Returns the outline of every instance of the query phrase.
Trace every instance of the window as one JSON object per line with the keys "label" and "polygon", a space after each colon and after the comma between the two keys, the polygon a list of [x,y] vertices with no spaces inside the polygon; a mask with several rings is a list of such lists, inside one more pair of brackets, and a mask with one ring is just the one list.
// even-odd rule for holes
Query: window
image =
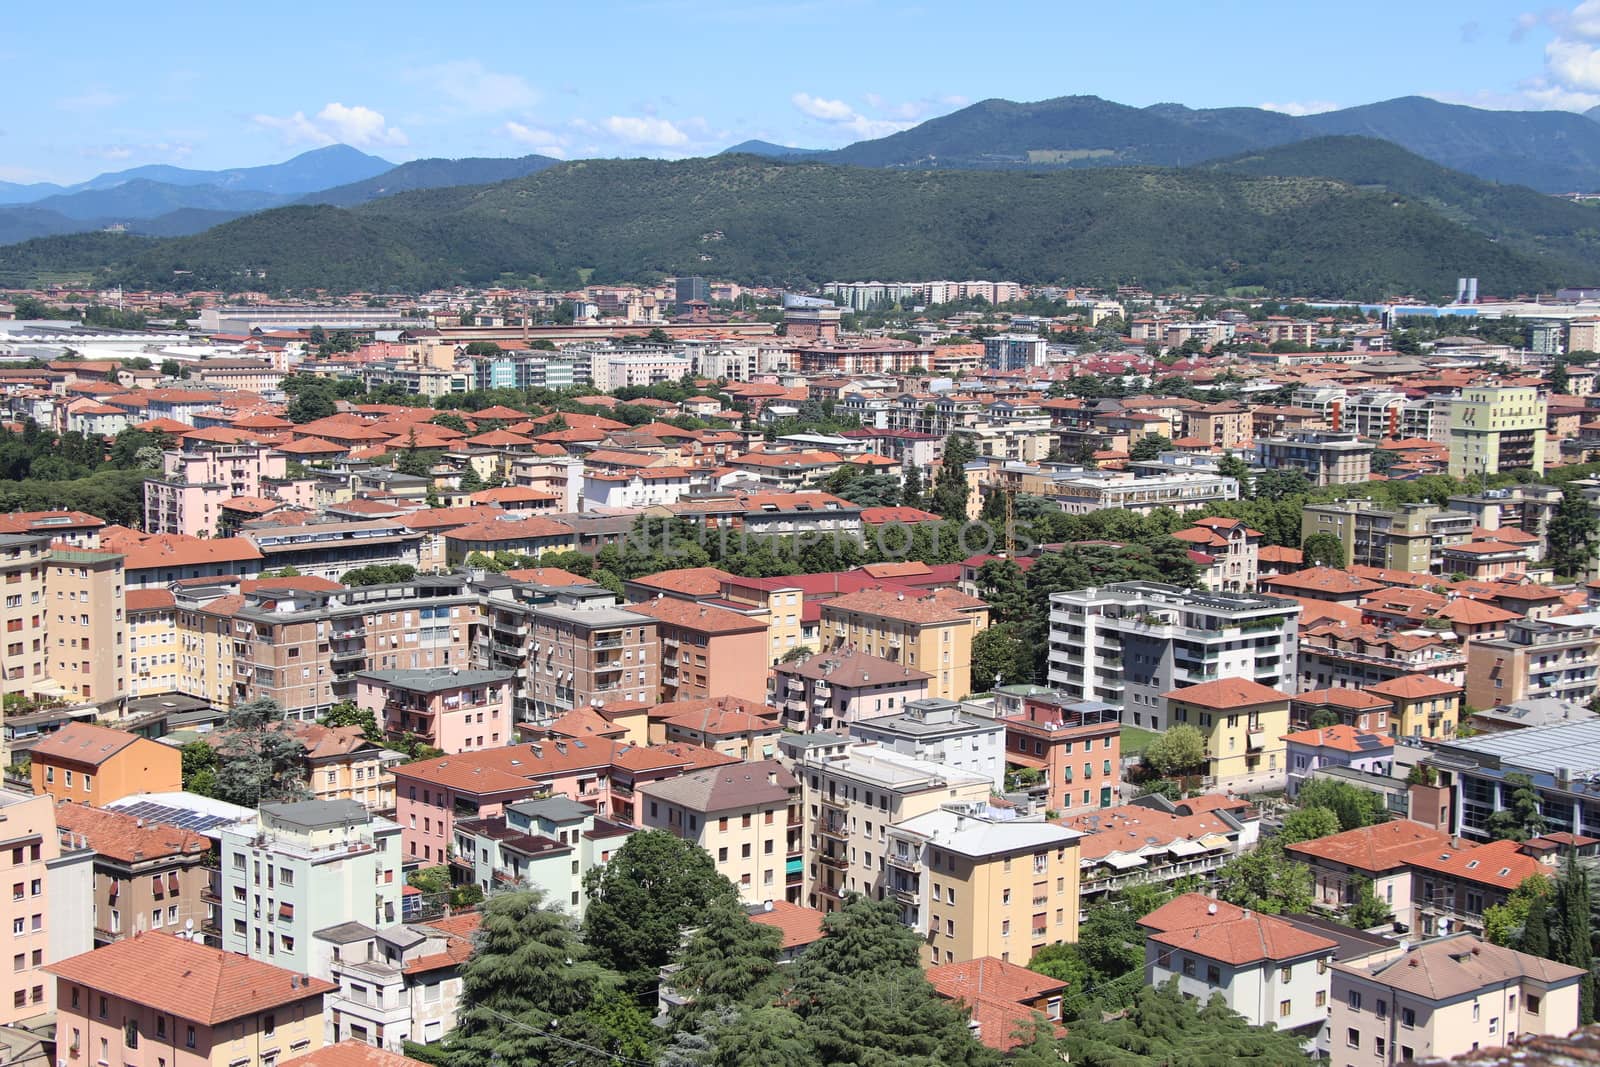
{"label": "window", "polygon": [[269,1013],[264,1016],[263,1025],[263,1036],[270,1037],[274,1036],[275,1032],[275,1014]]}
{"label": "window", "polygon": [[1359,1048],[1360,1042],[1360,1032],[1355,1028],[1347,1028],[1347,1047],[1354,1048]]}
{"label": "window", "polygon": [[194,1026],[190,1025],[186,1027],[185,1042],[185,1047],[191,1049],[196,1048],[196,1032]]}
{"label": "window", "polygon": [[1319,1009],[1326,1007],[1327,995],[1327,991],[1323,990],[1317,990],[1315,996],[1315,1006]]}
{"label": "window", "polygon": [[1400,1060],[1403,1062],[1410,1062],[1414,1060],[1414,1049],[1410,1046],[1400,1046]]}
{"label": "window", "polygon": [[1286,983],[1291,982],[1292,972],[1292,966],[1286,966],[1281,968],[1279,978],[1281,982]]}
{"label": "window", "polygon": [[1498,1032],[1499,1017],[1491,1017],[1489,1024],[1489,1032],[1492,1036]]}
{"label": "window", "polygon": [[1216,965],[1208,965],[1206,979],[1207,983],[1214,986],[1220,984],[1221,977],[1220,968]]}
{"label": "window", "polygon": [[1407,1007],[1401,1007],[1400,1012],[1401,1025],[1404,1028],[1410,1029],[1415,1027],[1415,1013],[1414,1009]]}
{"label": "window", "polygon": [[1480,1015],[1480,1005],[1476,1002],[1474,1002],[1472,1008],[1472,1020],[1475,1022],[1479,1021]]}
{"label": "window", "polygon": [[1375,1012],[1378,1018],[1383,1019],[1387,1018],[1388,1010],[1387,1001],[1381,998],[1376,1001],[1375,1008]]}
{"label": "window", "polygon": [[1358,991],[1351,990],[1348,994],[1347,1002],[1350,1010],[1360,1012],[1362,1000],[1361,995]]}
{"label": "window", "polygon": [[1386,1057],[1386,1038],[1377,1035],[1374,1039],[1374,1052],[1380,1059]]}
{"label": "window", "polygon": [[1540,1011],[1542,1001],[1540,996],[1532,994],[1528,994],[1526,1002],[1526,1010],[1531,1014],[1538,1015]]}
{"label": "window", "polygon": [[1185,977],[1194,977],[1195,973],[1195,964],[1193,958],[1185,957],[1183,961],[1182,970]]}
{"label": "window", "polygon": [[1285,999],[1280,1002],[1279,1007],[1279,1018],[1286,1018],[1291,1014],[1292,1000]]}
{"label": "window", "polygon": [[99,997],[98,1010],[98,1017],[103,1020],[108,1017],[108,999],[103,995]]}

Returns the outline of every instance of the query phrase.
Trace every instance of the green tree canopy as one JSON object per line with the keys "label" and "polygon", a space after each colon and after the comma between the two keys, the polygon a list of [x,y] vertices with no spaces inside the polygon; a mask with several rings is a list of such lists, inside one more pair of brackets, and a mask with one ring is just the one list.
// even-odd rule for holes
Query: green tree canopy
{"label": "green tree canopy", "polygon": [[1328,778],[1314,778],[1301,785],[1295,800],[1303,808],[1326,808],[1337,817],[1340,831],[1345,831],[1386,821],[1388,814],[1383,797],[1379,794],[1344,781]]}
{"label": "green tree canopy", "polygon": [[1205,766],[1205,740],[1199,729],[1189,724],[1181,723],[1171,727],[1152,741],[1145,751],[1143,757],[1145,764],[1162,777],[1172,777],[1196,772]]}

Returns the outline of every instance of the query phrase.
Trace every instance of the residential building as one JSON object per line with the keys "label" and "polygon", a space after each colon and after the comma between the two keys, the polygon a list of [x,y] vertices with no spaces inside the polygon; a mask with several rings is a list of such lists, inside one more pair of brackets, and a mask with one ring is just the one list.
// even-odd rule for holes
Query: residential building
{"label": "residential building", "polygon": [[356,675],[356,704],[374,712],[382,730],[391,735],[409,733],[447,754],[506,744],[512,739],[511,688],[515,680],[514,672],[453,667],[448,671],[418,669],[363,671]]}
{"label": "residential building", "polygon": [[546,903],[564,908],[580,921],[587,903],[585,877],[590,870],[603,865],[626,840],[633,828],[597,817],[592,807],[560,795],[508,803],[500,815],[456,820],[454,862],[465,868],[470,880],[486,893],[499,888],[526,886],[543,890]]}
{"label": "residential building", "polygon": [[133,699],[154,694],[174,693],[181,690],[176,604],[173,594],[167,589],[128,589],[125,593],[128,668],[126,672],[128,696]]}
{"label": "residential building", "polygon": [[957,700],[972,690],[971,667],[972,643],[976,634],[988,626],[988,606],[984,601],[946,588],[917,596],[879,586],[831,598],[822,602],[820,630],[823,643],[830,649],[853,648],[929,673],[926,696]]}
{"label": "residential building", "polygon": [[1080,917],[1086,917],[1088,905],[1133,884],[1165,886],[1183,879],[1206,877],[1259,840],[1259,816],[1245,801],[1209,795],[1174,803],[1155,795],[1146,795],[1126,804],[1065,817],[1060,822],[1084,835],[1079,841],[1080,869]]}
{"label": "residential building", "polygon": [[46,560],[45,590],[47,602],[45,633],[48,639],[47,670],[53,682],[72,699],[114,709],[126,695],[128,680],[123,555],[88,549],[52,548]]}
{"label": "residential building", "polygon": [[1537,476],[1544,472],[1547,403],[1536,386],[1475,386],[1463,390],[1462,395],[1451,403],[1449,428],[1450,476],[1459,479],[1527,468]]}
{"label": "residential building", "polygon": [[526,713],[519,713],[518,721],[546,722],[574,708],[606,703],[655,703],[660,689],[658,625],[656,619],[619,607],[614,593],[590,587],[562,591],[552,603],[534,607],[529,613],[532,656],[526,660]]}
{"label": "residential building", "polygon": [[1055,692],[1026,695],[1021,713],[1002,717],[1005,734],[1004,760],[1010,766],[1039,772],[1042,781],[1028,790],[1048,810],[1068,814],[1095,808],[1107,808],[1120,801],[1121,770],[1120,733],[1120,708],[1095,701],[1075,701]]}
{"label": "residential building", "polygon": [[46,664],[49,658],[45,645],[47,609],[45,605],[45,575],[51,540],[49,535],[15,534],[0,534],[0,579],[6,588],[0,614],[6,633],[2,684],[6,693],[31,692],[47,684]]}
{"label": "residential building", "polygon": [[1589,719],[1444,740],[1435,745],[1427,762],[1437,770],[1439,786],[1452,793],[1450,832],[1478,842],[1492,839],[1488,821],[1495,812],[1511,808],[1518,784],[1507,780],[1514,775],[1527,778],[1538,795],[1547,833],[1565,832],[1600,838],[1600,796],[1595,790],[1600,781],[1600,720]]}
{"label": "residential building", "polygon": [[1462,696],[1462,687],[1425,674],[1414,674],[1394,678],[1367,686],[1366,692],[1389,701],[1394,709],[1389,715],[1390,731],[1397,736],[1410,738],[1447,739],[1455,736],[1458,727]]}
{"label": "residential building", "polygon": [[353,800],[309,801],[261,804],[256,819],[226,828],[222,833],[222,948],[281,965],[303,974],[311,971],[314,931],[352,919],[383,927],[399,920],[401,886],[400,828],[395,822],[374,815]]}
{"label": "residential building", "polygon": [[1319,712],[1335,715],[1341,724],[1352,727],[1363,733],[1387,731],[1393,706],[1389,701],[1358,688],[1341,687],[1332,689],[1302,690],[1291,701],[1291,721],[1298,726],[1307,726]]}
{"label": "residential building", "polygon": [[54,976],[58,999],[56,1040],[66,1059],[155,1067],[165,1060],[173,1067],[271,1067],[324,1044],[323,996],[336,988],[326,981],[166,933],[146,932],[61,961],[46,969]]}
{"label": "residential building", "polygon": [[34,793],[48,795],[58,802],[80,803],[100,807],[130,794],[180,790],[182,786],[181,754],[173,747],[122,731],[86,723],[72,722],[37,742],[32,749],[30,771]]}
{"label": "residential building", "polygon": [[1245,678],[1227,677],[1167,692],[1169,722],[1195,725],[1206,738],[1206,775],[1215,788],[1249,786],[1257,789],[1284,781],[1286,746],[1284,737],[1289,725],[1289,694]]}
{"label": "residential building", "polygon": [[1422,574],[1442,574],[1445,548],[1470,541],[1474,522],[1469,514],[1443,510],[1433,503],[1401,504],[1392,509],[1380,507],[1367,500],[1348,500],[1319,504],[1307,504],[1302,513],[1302,540],[1320,532],[1339,537],[1345,552],[1344,567],[1363,566]]}
{"label": "residential building", "polygon": [[1037,335],[1003,333],[984,338],[984,367],[1006,371],[1021,370],[1045,366],[1047,361],[1048,339]]}
{"label": "residential building", "polygon": [[60,804],[54,816],[63,840],[93,850],[93,925],[95,945],[103,945],[150,929],[200,937],[209,917],[209,906],[203,897],[210,888],[210,871],[207,864],[212,842],[202,834],[123,812],[77,804]]}
{"label": "residential building", "polygon": [[1343,1067],[1396,1064],[1428,1059],[1447,1060],[1541,1035],[1567,1035],[1578,1025],[1579,969],[1489,943],[1470,935],[1458,935],[1411,945],[1406,942],[1334,963],[1331,969],[1329,1024],[1331,1061]]}
{"label": "residential building", "polygon": [[1249,528],[1242,520],[1211,517],[1198,520],[1189,528],[1175,532],[1173,536],[1190,546],[1191,550],[1207,557],[1209,562],[1196,561],[1202,568],[1201,580],[1206,590],[1241,593],[1255,592],[1259,574],[1262,533]]}
{"label": "residential building", "polygon": [[1026,960],[1049,942],[1077,942],[1079,906],[1078,832],[1047,822],[1017,819],[1011,811],[1000,817],[985,801],[949,804],[890,824],[883,842],[887,894],[901,905],[902,922],[926,936],[929,963],[955,963],[991,956],[1007,962]]}
{"label": "residential building", "polygon": [[638,819],[644,829],[664,829],[683,839],[695,842],[712,857],[718,871],[739,888],[741,900],[748,905],[778,898],[799,904],[805,856],[800,784],[795,775],[774,759],[707,769],[639,786]]}
{"label": "residential building", "polygon": [[267,497],[264,479],[283,479],[287,473],[287,457],[266,444],[232,441],[233,434],[214,431],[209,439],[204,431],[184,436],[181,448],[163,453],[162,476],[146,480],[144,492],[144,529],[149,533],[210,537],[217,532],[224,502],[240,496]]}
{"label": "residential building", "polygon": [[[652,740],[664,743],[684,743],[702,747],[739,760],[771,759],[776,755],[777,740],[782,733],[775,714],[761,704],[730,697],[700,698],[659,705],[649,713],[651,729]],[[664,717],[659,713],[670,708],[675,713]]]}
{"label": "residential building", "polygon": [[1063,996],[1069,984],[1032,971],[1021,965],[989,957],[974,960],[931,966],[925,971],[937,994],[964,1007],[971,1017],[970,1026],[975,1037],[988,1047],[1000,1052],[1010,1052],[1027,1041],[1022,1035],[1031,1033],[1036,1020],[1043,1019],[1061,1037],[1067,1032],[1060,1024]]}
{"label": "residential building", "polygon": [[1360,881],[1368,882],[1376,898],[1389,907],[1398,921],[1406,923],[1412,912],[1412,870],[1409,862],[1420,854],[1450,848],[1451,839],[1449,834],[1405,819],[1398,819],[1285,846],[1286,855],[1310,867],[1313,880],[1316,907],[1339,912],[1355,902]]}
{"label": "residential building", "polygon": [[1216,996],[1252,1025],[1291,1031],[1306,1031],[1313,1035],[1327,1019],[1328,968],[1338,947],[1336,942],[1274,916],[1265,915],[1197,893],[1185,893],[1138,920],[1145,932],[1145,983],[1157,987],[1176,979],[1179,992],[1204,1004]]}
{"label": "residential building", "polygon": [[989,778],[952,769],[832,734],[787,735],[781,744],[804,791],[807,855],[804,884],[808,905],[829,912],[839,910],[847,894],[857,892],[882,900],[886,887],[883,845],[879,835],[892,825],[939,808],[944,803],[986,804],[993,786]]}
{"label": "residential building", "polygon": [[1162,732],[1170,723],[1164,694],[1174,689],[1223,677],[1245,678],[1290,694],[1296,689],[1299,604],[1287,598],[1255,594],[1199,592],[1152,582],[1129,582],[1051,595],[1048,683],[1051,689],[1077,701],[1094,700],[1123,707],[1123,723]]}
{"label": "residential building", "polygon": [[1468,643],[1465,700],[1471,707],[1486,708],[1548,697],[1587,705],[1600,691],[1600,620],[1590,615],[1551,618],[1546,620],[1520,619],[1506,621],[1504,637],[1479,638]]}
{"label": "residential building", "polygon": [[848,727],[851,736],[918,759],[989,777],[997,790],[1004,788],[1006,763],[1006,726],[997,719],[968,711],[954,701],[923,698],[904,703],[899,713],[853,720]]}
{"label": "residential building", "polygon": [[0,860],[12,890],[1,898],[11,904],[0,920],[10,925],[12,966],[0,988],[0,1026],[11,1026],[49,1014],[55,1007],[55,987],[43,967],[93,948],[91,916],[94,912],[94,856],[79,837],[59,834],[55,818],[56,802],[45,796],[24,797],[12,792],[0,792],[0,815],[5,827]]}
{"label": "residential building", "polygon": [[[326,972],[337,988],[327,994],[324,1004],[328,1042],[351,1042],[367,1052],[384,1050],[392,1054],[402,1051],[406,1042],[434,1044],[454,1027],[462,988],[462,968],[472,951],[471,937],[481,917],[474,912],[429,923],[410,923],[375,929],[356,922],[345,922],[315,934],[327,958]],[[342,1046],[332,1044],[323,1054]]]}
{"label": "residential building", "polygon": [[1485,909],[1504,904],[1514,890],[1530,877],[1555,873],[1557,856],[1531,843],[1497,840],[1481,845],[1449,845],[1439,850],[1421,851],[1406,861],[1412,870],[1411,911],[1405,925],[1425,936],[1466,931],[1483,932]]}
{"label": "residential building", "polygon": [[1180,469],[1193,463],[1183,461],[1171,463],[1171,471],[1155,473],[1127,470],[1063,470],[1051,479],[1047,497],[1069,514],[1084,514],[1107,509],[1123,510],[1146,516],[1163,507],[1188,512],[1211,504],[1240,499],[1240,487],[1236,479],[1202,469]]}
{"label": "residential building", "polygon": [[1295,798],[1301,785],[1313,778],[1317,770],[1329,767],[1349,767],[1372,774],[1388,774],[1392,765],[1394,741],[1389,735],[1362,731],[1342,723],[1334,726],[1298,731],[1285,735],[1288,797]]}
{"label": "residential building", "polygon": [[731,576],[721,582],[721,596],[740,610],[763,616],[768,625],[769,644],[768,663],[778,665],[788,653],[804,644],[802,637],[803,594],[798,586],[779,579],[742,578]]}
{"label": "residential building", "polygon": [[712,605],[659,595],[643,603],[630,605],[629,611],[655,620],[659,643],[660,701],[670,701],[697,697],[732,696],[761,701],[766,696],[769,661],[767,624],[764,620]]}
{"label": "residential building", "polygon": [[896,661],[843,647],[829,652],[805,655],[776,665],[772,670],[773,692],[768,701],[782,711],[783,725],[799,731],[844,730],[857,721],[893,713],[911,703],[927,698],[931,674]]}
{"label": "residential building", "polygon": [[1355,433],[1318,430],[1303,430],[1284,435],[1255,439],[1255,464],[1268,469],[1299,471],[1316,487],[1365,483],[1369,478],[1373,445]]}
{"label": "residential building", "polygon": [[293,721],[288,724],[295,737],[305,746],[306,781],[314,800],[351,800],[374,812],[393,810],[395,799],[392,768],[406,759],[405,755],[368,740],[359,726],[331,727],[305,721]]}

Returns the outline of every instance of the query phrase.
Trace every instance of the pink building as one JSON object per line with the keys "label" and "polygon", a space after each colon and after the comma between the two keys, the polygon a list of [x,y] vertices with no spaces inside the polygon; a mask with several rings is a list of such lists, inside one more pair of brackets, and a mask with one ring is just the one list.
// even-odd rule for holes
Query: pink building
{"label": "pink building", "polygon": [[267,446],[248,442],[230,443],[203,440],[192,434],[185,438],[182,448],[164,453],[162,477],[146,480],[144,493],[145,527],[147,533],[169,533],[200,537],[212,536],[216,531],[223,502],[239,496],[264,496],[263,479],[283,479],[287,472],[287,457]]}
{"label": "pink building", "polygon": [[359,672],[356,677],[356,702],[359,707],[373,711],[385,731],[392,735],[411,733],[447,754],[502,747],[512,741],[511,694],[515,672],[454,668],[447,670],[379,670]]}
{"label": "pink building", "polygon": [[94,855],[79,838],[69,836],[65,843],[58,834],[54,799],[48,796],[23,797],[10,792],[0,794],[0,820],[6,825],[0,857],[11,891],[0,896],[11,907],[0,920],[8,930],[12,967],[0,972],[8,976],[0,996],[0,1023],[8,1026],[25,1019],[49,1013],[54,1007],[55,981],[42,969],[63,957],[92,948]]}

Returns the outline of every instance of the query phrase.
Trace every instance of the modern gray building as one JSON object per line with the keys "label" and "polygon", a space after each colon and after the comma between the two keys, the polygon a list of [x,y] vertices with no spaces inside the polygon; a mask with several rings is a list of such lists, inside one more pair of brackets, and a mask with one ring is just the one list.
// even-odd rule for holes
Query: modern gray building
{"label": "modern gray building", "polygon": [[1426,762],[1438,770],[1438,784],[1452,791],[1450,832],[1477,841],[1490,840],[1489,819],[1497,811],[1511,808],[1518,785],[1507,780],[1514,774],[1528,778],[1538,796],[1547,834],[1567,832],[1600,839],[1600,719],[1529,727],[1436,743]]}
{"label": "modern gray building", "polygon": [[402,887],[400,826],[349,800],[312,800],[262,804],[256,818],[222,830],[221,929],[222,947],[300,973],[311,973],[315,952],[313,932],[351,920],[382,928],[399,922]]}
{"label": "modern gray building", "polygon": [[966,710],[958,702],[936,698],[924,698],[906,702],[902,713],[857,720],[849,724],[850,733],[861,740],[876,742],[885,748],[937,764],[982,775],[994,782],[997,790],[1004,789],[1005,761],[1005,725],[997,719]]}
{"label": "modern gray building", "polygon": [[1052,689],[1073,701],[1094,700],[1122,707],[1122,724],[1160,731],[1167,727],[1165,692],[1222,678],[1246,678],[1289,694],[1296,692],[1299,604],[1290,599],[1256,594],[1208,592],[1149,582],[1130,582],[1052,594],[1047,682]]}

